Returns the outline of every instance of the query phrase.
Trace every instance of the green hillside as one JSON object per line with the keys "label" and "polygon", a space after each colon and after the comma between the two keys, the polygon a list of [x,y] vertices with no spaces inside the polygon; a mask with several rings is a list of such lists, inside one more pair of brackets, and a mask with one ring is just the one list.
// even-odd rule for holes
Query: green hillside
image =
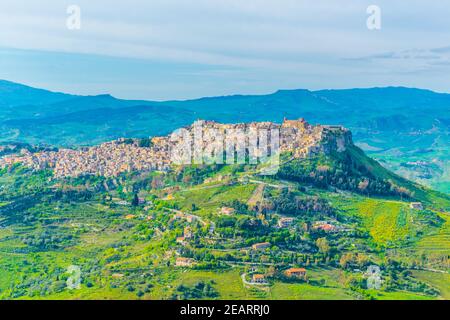
{"label": "green hillside", "polygon": [[[448,245],[446,241],[450,203],[449,196],[423,188],[391,173],[369,158],[359,148],[350,148],[346,153],[284,162],[277,176],[267,177],[258,176],[256,168],[249,166],[212,166],[176,167],[169,173],[128,173],[116,178],[93,176],[65,179],[52,179],[51,171],[34,172],[17,165],[0,171],[0,298],[5,299],[437,299],[448,298]],[[383,283],[378,289],[368,288],[366,270],[371,265],[380,266]],[[72,275],[66,270],[71,265],[79,266],[81,272],[80,289],[67,289],[67,281]],[[284,271],[289,268],[306,268],[306,277],[297,278],[287,277]],[[261,285],[252,282],[253,274],[264,274],[266,279]],[[192,260],[192,266],[175,266],[180,257]],[[421,200],[424,209],[412,209],[409,204]],[[291,224],[280,227],[281,218],[292,218]],[[256,243],[269,243],[264,249],[252,248]],[[146,202],[133,202],[137,195]]]}

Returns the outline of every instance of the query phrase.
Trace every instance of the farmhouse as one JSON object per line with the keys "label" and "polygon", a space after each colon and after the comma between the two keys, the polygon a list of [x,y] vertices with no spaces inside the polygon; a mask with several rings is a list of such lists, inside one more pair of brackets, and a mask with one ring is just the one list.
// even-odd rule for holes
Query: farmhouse
{"label": "farmhouse", "polygon": [[410,207],[411,209],[422,210],[424,209],[422,203],[420,202],[412,202],[411,204],[410,202]]}
{"label": "farmhouse", "polygon": [[187,243],[185,239],[185,237],[177,237],[176,242],[183,245],[186,245]]}
{"label": "farmhouse", "polygon": [[306,269],[302,268],[290,268],[285,271],[285,275],[289,277],[302,278],[304,279],[306,276]]}
{"label": "farmhouse", "polygon": [[326,223],[325,224],[315,225],[313,229],[317,230],[321,230],[327,232],[333,232],[337,230],[337,229],[334,225]]}
{"label": "farmhouse", "polygon": [[255,250],[263,250],[270,247],[272,245],[268,242],[263,242],[265,243],[259,243],[252,245],[252,249]]}
{"label": "farmhouse", "polygon": [[265,277],[265,275],[261,274],[253,274],[252,278],[252,282],[255,283],[264,284],[262,283],[267,283]]}
{"label": "farmhouse", "polygon": [[176,263],[175,265],[179,267],[190,267],[194,265],[195,263],[196,262],[192,259],[183,257],[179,257],[176,259]]}
{"label": "farmhouse", "polygon": [[317,231],[320,230],[326,232],[335,232],[339,231],[339,227],[329,222],[325,221],[317,221],[313,224],[312,229]]}
{"label": "farmhouse", "polygon": [[234,208],[226,207],[222,207],[220,213],[224,215],[232,215],[235,211],[235,209]]}
{"label": "farmhouse", "polygon": [[286,228],[292,225],[294,221],[294,218],[288,218],[285,217],[280,219],[279,218],[278,225],[281,229],[282,228]]}

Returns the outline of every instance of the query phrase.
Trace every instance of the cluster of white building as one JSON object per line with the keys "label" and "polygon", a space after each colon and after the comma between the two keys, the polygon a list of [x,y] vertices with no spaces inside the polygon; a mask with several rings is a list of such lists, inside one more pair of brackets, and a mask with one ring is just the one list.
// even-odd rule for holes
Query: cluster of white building
{"label": "cluster of white building", "polygon": [[[259,158],[266,150],[261,150],[260,146],[265,142],[267,148],[273,153],[276,146],[280,152],[289,151],[293,152],[294,157],[303,158],[319,152],[326,152],[330,150],[344,151],[346,145],[351,142],[351,133],[342,127],[318,126],[309,125],[304,119],[294,120],[285,120],[281,125],[270,122],[256,122],[241,124],[222,124],[212,121],[197,121],[191,126],[183,128],[168,136],[153,138],[151,146],[147,147],[141,147],[137,140],[121,139],[96,146],[77,149],[61,149],[57,151],[51,151],[32,153],[28,151],[23,151],[19,154],[10,155],[0,158],[0,167],[8,166],[18,162],[37,170],[48,168],[54,171],[55,177],[73,177],[84,175],[116,176],[123,172],[138,171],[166,170],[173,164],[178,164],[178,156],[183,157],[188,164],[204,163],[205,155],[219,154],[216,159],[223,159],[230,148],[238,154],[240,149],[245,161],[250,161],[244,154],[251,154],[251,150],[256,148],[258,152],[252,154]],[[257,136],[251,135],[256,132]]]}
{"label": "cluster of white building", "polygon": [[61,149],[57,151],[31,153],[27,151],[17,155],[6,156],[0,160],[0,166],[10,165],[15,163],[19,163],[37,170],[47,168],[53,170],[55,177],[75,177],[88,174],[105,176],[107,177],[116,176],[123,172],[138,171],[167,170],[170,165],[168,146],[160,145],[155,145],[150,148],[139,147],[136,141],[127,144],[123,138],[119,140],[105,143],[98,146],[83,148],[77,150],[71,149]]}

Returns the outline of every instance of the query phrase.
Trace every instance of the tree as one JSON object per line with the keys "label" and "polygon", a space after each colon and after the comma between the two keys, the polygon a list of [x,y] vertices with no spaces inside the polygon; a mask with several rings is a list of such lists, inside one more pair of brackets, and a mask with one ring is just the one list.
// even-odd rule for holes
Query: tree
{"label": "tree", "polygon": [[164,184],[164,183],[161,178],[160,176],[156,176],[152,179],[151,186],[153,189],[157,189],[161,188]]}
{"label": "tree", "polygon": [[358,189],[363,193],[365,192],[369,185],[369,180],[365,179],[358,183]]}
{"label": "tree", "polygon": [[357,263],[359,267],[363,267],[369,263],[369,256],[368,258],[365,254],[359,253],[358,253],[356,257],[356,263]]}
{"label": "tree", "polygon": [[184,182],[182,183],[189,184],[192,180],[192,176],[187,174],[185,176],[184,174],[182,181]]}
{"label": "tree", "polygon": [[342,255],[339,262],[342,268],[346,269],[352,262],[353,260],[353,254],[351,253],[344,253],[346,254]]}
{"label": "tree", "polygon": [[328,240],[325,238],[319,238],[318,240],[317,238],[316,244],[319,249],[319,251],[327,255],[330,250],[330,246]]}
{"label": "tree", "polygon": [[131,206],[135,206],[135,207],[139,205],[139,199],[137,193],[136,194],[135,192],[134,197],[131,204],[133,205]]}

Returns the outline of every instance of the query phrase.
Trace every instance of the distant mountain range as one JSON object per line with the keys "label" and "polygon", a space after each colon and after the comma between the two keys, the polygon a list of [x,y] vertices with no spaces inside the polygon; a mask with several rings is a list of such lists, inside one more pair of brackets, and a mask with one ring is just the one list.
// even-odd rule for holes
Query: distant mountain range
{"label": "distant mountain range", "polygon": [[301,89],[297,90],[282,90],[266,95],[240,95],[204,98],[194,100],[161,102],[117,99],[109,95],[81,96],[52,92],[6,81],[0,79],[0,142],[24,142],[32,144],[46,144],[59,146],[80,145],[90,145],[122,137],[143,137],[167,134],[179,127],[187,125],[198,119],[205,119],[228,123],[233,122],[268,121],[281,122],[284,117],[294,119],[302,117],[314,124],[341,124],[352,130],[355,142],[368,153],[389,168],[406,177],[431,186],[446,193],[450,191],[449,145],[450,117],[450,95],[425,90],[400,87],[313,91]]}

